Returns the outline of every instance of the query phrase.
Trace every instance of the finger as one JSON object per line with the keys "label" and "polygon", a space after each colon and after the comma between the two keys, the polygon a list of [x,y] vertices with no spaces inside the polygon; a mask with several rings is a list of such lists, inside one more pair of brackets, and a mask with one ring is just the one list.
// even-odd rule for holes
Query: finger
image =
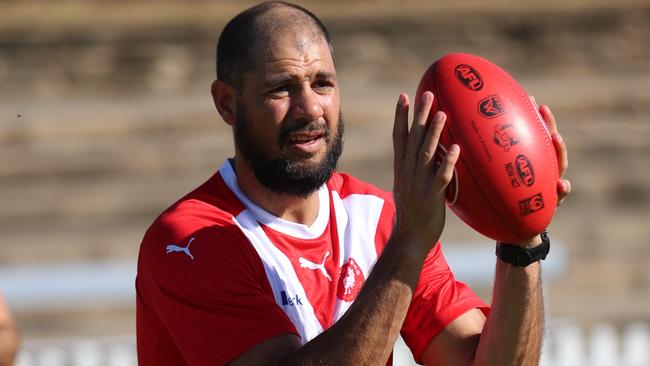
{"label": "finger", "polygon": [[426,130],[426,126],[427,118],[433,102],[433,94],[427,90],[422,96],[419,102],[416,106],[413,122],[408,134],[407,144],[404,159],[404,170],[413,172],[415,163],[417,160],[417,155],[420,149]]}
{"label": "finger", "polygon": [[442,162],[436,174],[434,184],[435,194],[440,196],[444,194],[447,187],[452,178],[454,172],[454,168],[460,154],[460,148],[457,144],[453,144],[449,149]]}
{"label": "finger", "polygon": [[552,137],[558,161],[559,169],[559,176],[562,177],[565,173],[568,167],[568,151],[565,143],[562,136],[558,132],[552,136]]}
{"label": "finger", "polygon": [[564,179],[560,179],[558,182],[557,191],[558,189],[558,206],[563,203],[563,202],[567,196],[571,193],[571,184],[569,180]]}
{"label": "finger", "polygon": [[404,154],[406,147],[406,143],[408,135],[408,124],[409,102],[407,94],[401,93],[398,99],[395,112],[395,117],[393,129],[394,162],[394,172],[395,178],[399,177],[400,172],[404,159]]}
{"label": "finger", "polygon": [[552,112],[548,106],[546,105],[542,105],[539,110],[544,120],[549,128],[551,135],[558,133],[557,125],[556,120]]}
{"label": "finger", "polygon": [[418,158],[417,166],[419,167],[424,166],[427,170],[434,157],[439,142],[439,138],[444,126],[446,120],[446,116],[444,112],[438,110],[435,114],[430,125],[428,126],[424,140],[422,144]]}

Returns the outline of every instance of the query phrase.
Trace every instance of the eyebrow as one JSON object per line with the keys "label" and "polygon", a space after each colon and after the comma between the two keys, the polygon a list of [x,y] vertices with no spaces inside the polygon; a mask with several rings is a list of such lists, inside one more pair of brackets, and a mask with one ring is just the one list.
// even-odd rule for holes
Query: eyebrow
{"label": "eyebrow", "polygon": [[316,78],[319,79],[336,79],[336,74],[332,72],[321,72],[323,71],[316,73]]}
{"label": "eyebrow", "polygon": [[[263,82],[264,87],[271,87],[289,82],[293,80],[294,76],[288,73],[283,73],[274,76],[270,78]],[[332,72],[320,71],[316,73],[315,80],[329,79],[336,79],[336,74]]]}
{"label": "eyebrow", "polygon": [[270,87],[288,82],[294,79],[294,78],[291,74],[287,73],[285,73],[281,74],[275,75],[267,79],[263,82],[264,87]]}

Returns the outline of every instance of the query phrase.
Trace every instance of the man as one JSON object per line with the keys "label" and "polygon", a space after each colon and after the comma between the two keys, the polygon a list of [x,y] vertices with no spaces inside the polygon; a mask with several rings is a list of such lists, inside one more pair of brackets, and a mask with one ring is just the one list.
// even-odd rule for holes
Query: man
{"label": "man", "polygon": [[[540,355],[543,315],[539,261],[520,268],[498,260],[492,311],[450,273],[438,243],[445,221],[444,193],[460,151],[454,144],[436,172],[432,158],[446,117],[440,111],[427,123],[434,95],[427,91],[416,104],[412,126],[408,127],[409,99],[402,93],[396,107],[394,131],[395,171],[393,196],[345,174],[333,173],[342,149],[343,121],[340,112],[340,99],[329,34],[317,17],[303,8],[275,1],[250,8],[231,20],[220,36],[217,51],[217,79],[212,86],[213,99],[222,119],[234,129],[235,153],[211,179],[166,210],[148,229],[141,247],[137,282],[138,353],[140,365],[272,365],[277,364],[386,365],[400,329],[417,361],[439,365],[510,365],[537,364]],[[548,107],[541,107],[541,113],[551,125],[563,171],[566,166],[566,151]],[[538,248],[542,239],[538,236],[518,245]],[[557,186],[562,198],[570,191],[569,183],[563,180]]]}
{"label": "man", "polygon": [[0,366],[8,366],[13,365],[19,346],[19,338],[17,329],[9,308],[2,293],[0,293]]}

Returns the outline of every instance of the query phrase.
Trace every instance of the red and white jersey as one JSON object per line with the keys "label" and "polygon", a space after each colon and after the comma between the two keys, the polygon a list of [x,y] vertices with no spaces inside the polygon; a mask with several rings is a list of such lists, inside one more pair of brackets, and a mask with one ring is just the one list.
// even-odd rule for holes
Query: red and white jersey
{"label": "red and white jersey", "polygon": [[[240,191],[231,163],[227,160],[214,176],[161,214],[148,230],[141,245],[136,283],[138,354],[140,365],[213,365],[224,364],[266,339],[289,333],[297,334],[304,344],[328,328],[340,318],[354,301],[390,236],[394,217],[392,195],[344,174],[335,173],[318,191],[319,211],[313,225],[306,226],[278,218],[252,202]],[[440,245],[436,245],[427,259],[401,332],[417,360],[431,339],[452,320],[472,308],[488,309],[466,286],[455,280],[440,250]]]}

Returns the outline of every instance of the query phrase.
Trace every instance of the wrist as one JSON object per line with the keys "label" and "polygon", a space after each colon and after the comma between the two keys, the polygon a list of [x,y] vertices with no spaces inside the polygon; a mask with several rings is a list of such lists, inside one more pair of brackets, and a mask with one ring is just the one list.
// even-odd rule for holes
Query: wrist
{"label": "wrist", "polygon": [[531,264],[545,259],[549,252],[550,248],[550,240],[547,232],[544,231],[534,239],[525,243],[515,244],[497,242],[496,249],[496,256],[502,261],[518,267],[525,267]]}
{"label": "wrist", "polygon": [[431,250],[436,244],[438,240],[434,238],[432,240],[431,235],[418,234],[416,230],[410,230],[406,228],[395,225],[389,241],[395,248],[395,250],[411,258],[416,261],[423,261]]}
{"label": "wrist", "polygon": [[543,240],[540,233],[534,237],[528,240],[516,243],[512,243],[512,244],[508,243],[506,244],[515,245],[516,245],[524,249],[530,249],[538,246],[543,243]]}

